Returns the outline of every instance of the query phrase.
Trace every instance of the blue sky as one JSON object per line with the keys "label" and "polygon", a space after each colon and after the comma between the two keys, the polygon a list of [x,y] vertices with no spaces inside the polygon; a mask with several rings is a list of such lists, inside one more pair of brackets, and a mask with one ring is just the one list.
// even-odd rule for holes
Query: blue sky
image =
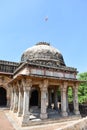
{"label": "blue sky", "polygon": [[[83,72],[87,71],[87,0],[4,0],[2,1],[0,0],[0,60],[16,61],[19,62],[23,51],[37,43],[37,42],[42,41],[50,42],[51,45],[58,49],[62,53],[65,60],[66,65],[69,66],[77,68],[77,69],[80,73]],[[45,17],[48,17],[48,21],[45,21]]]}

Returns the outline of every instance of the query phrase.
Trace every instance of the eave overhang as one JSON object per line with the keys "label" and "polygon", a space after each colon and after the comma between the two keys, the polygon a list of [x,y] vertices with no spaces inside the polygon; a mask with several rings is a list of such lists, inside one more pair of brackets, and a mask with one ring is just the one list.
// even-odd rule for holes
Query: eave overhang
{"label": "eave overhang", "polygon": [[36,64],[29,62],[23,62],[23,64],[22,62],[16,70],[15,70],[13,75],[17,74],[23,67],[27,66],[28,67],[32,66],[32,69],[34,67],[38,68],[42,68],[55,70],[59,70],[60,71],[73,73],[77,74],[78,72],[76,68],[69,67],[65,66],[66,67],[59,66],[61,67],[55,67],[42,65]]}
{"label": "eave overhang", "polygon": [[63,78],[54,77],[48,76],[42,76],[38,75],[40,76],[36,75],[25,75],[21,74],[19,75],[10,81],[8,84],[12,84],[18,81],[21,81],[23,79],[30,79],[34,80],[34,79],[42,81],[42,80],[47,79],[50,81],[51,79],[54,83],[54,81],[61,82],[65,82],[78,83],[80,84],[84,82],[87,82],[87,81],[83,81],[75,79]]}

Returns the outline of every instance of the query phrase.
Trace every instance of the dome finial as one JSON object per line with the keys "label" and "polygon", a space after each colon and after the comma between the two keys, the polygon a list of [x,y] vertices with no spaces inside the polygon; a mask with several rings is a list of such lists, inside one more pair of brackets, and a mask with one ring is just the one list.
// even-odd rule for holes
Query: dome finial
{"label": "dome finial", "polygon": [[44,42],[39,42],[35,45],[46,45],[50,46],[50,43]]}

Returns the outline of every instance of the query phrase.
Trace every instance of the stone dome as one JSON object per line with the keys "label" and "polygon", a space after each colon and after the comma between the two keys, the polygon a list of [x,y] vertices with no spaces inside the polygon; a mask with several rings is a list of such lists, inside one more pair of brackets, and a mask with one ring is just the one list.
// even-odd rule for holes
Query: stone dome
{"label": "stone dome", "polygon": [[64,60],[62,54],[61,55],[60,51],[53,47],[48,43],[44,42],[40,42],[38,43],[32,47],[27,49],[28,50],[25,50],[21,57],[21,62],[24,62],[29,61],[43,65],[47,65],[58,66],[65,66]]}

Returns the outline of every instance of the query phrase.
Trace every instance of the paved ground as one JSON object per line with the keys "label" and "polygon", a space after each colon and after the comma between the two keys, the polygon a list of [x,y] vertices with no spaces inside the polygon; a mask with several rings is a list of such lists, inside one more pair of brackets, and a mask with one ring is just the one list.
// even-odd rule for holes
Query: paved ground
{"label": "paved ground", "polygon": [[7,115],[8,111],[9,110],[1,109],[0,107],[0,130],[54,130],[60,127],[61,126],[63,125],[61,124],[55,124],[41,125],[37,126],[23,127],[23,128],[18,126],[11,118],[11,116],[10,118],[8,113]]}
{"label": "paved ground", "polygon": [[0,130],[58,130],[63,127],[69,124],[69,123],[73,123],[75,121],[71,121],[65,122],[57,123],[42,125],[35,126],[25,127],[19,127],[17,123],[9,116],[8,111],[9,110],[5,110],[4,108],[4,110],[0,108]]}
{"label": "paved ground", "polygon": [[15,130],[12,125],[7,118],[4,112],[6,111],[1,109],[0,110],[0,130]]}

